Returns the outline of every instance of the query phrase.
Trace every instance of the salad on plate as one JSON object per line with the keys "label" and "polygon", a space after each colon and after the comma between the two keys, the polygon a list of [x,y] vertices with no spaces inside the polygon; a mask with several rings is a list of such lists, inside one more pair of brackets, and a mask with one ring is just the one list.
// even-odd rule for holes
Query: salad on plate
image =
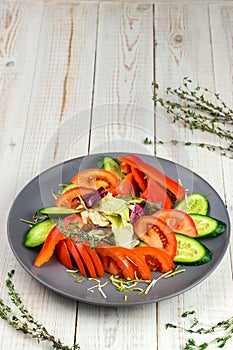
{"label": "salad on plate", "polygon": [[103,155],[99,158],[95,168],[85,169],[74,175],[55,197],[53,206],[40,208],[26,235],[24,245],[31,248],[42,246],[34,262],[34,266],[38,268],[47,263],[55,253],[60,263],[70,270],[78,270],[83,277],[100,278],[108,274],[130,280],[151,280],[153,271],[165,273],[173,272],[177,265],[187,265],[194,266],[208,263],[212,257],[212,253],[201,241],[206,238],[213,238],[224,233],[226,228],[225,223],[208,215],[209,205],[207,194],[198,193],[188,193],[179,181],[175,181],[134,154],[129,154],[115,158]]}

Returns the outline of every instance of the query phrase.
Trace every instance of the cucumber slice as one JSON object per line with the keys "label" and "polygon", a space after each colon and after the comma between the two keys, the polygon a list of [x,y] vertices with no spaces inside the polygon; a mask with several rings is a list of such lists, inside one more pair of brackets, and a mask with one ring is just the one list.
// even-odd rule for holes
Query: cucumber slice
{"label": "cucumber slice", "polygon": [[35,247],[42,244],[45,240],[51,230],[56,224],[56,222],[52,220],[48,219],[45,220],[40,222],[36,224],[31,228],[29,230],[26,236],[25,245],[25,246],[30,247]]}
{"label": "cucumber slice", "polygon": [[223,222],[209,216],[197,214],[190,214],[190,216],[193,220],[197,229],[198,233],[198,237],[195,238],[212,238],[220,235],[224,232],[226,228],[226,224]]}
{"label": "cucumber slice", "polygon": [[173,262],[185,265],[201,265],[207,263],[211,260],[212,256],[212,254],[210,250],[197,240],[193,238],[179,234],[175,234],[177,241],[177,252]]}
{"label": "cucumber slice", "polygon": [[118,162],[114,159],[110,157],[106,156],[107,157],[100,157],[98,160],[98,167],[111,172],[116,175],[119,179],[122,179],[124,177],[122,173]]}
{"label": "cucumber slice", "polygon": [[205,215],[208,213],[209,205],[207,198],[203,195],[198,193],[192,193],[194,194],[190,194],[180,202],[176,205],[175,209],[177,209],[185,212],[188,214],[200,214]]}
{"label": "cucumber slice", "polygon": [[61,191],[60,190],[59,194],[62,194],[69,190],[73,188],[77,188],[79,186],[77,184],[71,183],[66,185],[65,185]]}
{"label": "cucumber slice", "polygon": [[71,208],[59,207],[53,206],[55,207],[48,207],[42,208],[38,211],[42,214],[52,216],[57,216],[68,215],[78,213],[80,212],[80,210],[72,209]]}

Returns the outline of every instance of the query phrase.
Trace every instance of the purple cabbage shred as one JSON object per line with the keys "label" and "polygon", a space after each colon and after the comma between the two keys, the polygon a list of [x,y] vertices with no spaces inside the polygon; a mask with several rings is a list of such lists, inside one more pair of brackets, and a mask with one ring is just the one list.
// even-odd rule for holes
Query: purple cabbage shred
{"label": "purple cabbage shred", "polygon": [[101,187],[97,189],[92,191],[91,193],[86,194],[82,196],[82,200],[83,200],[87,208],[91,208],[94,204],[107,195],[108,192],[102,187]]}
{"label": "purple cabbage shred", "polygon": [[145,207],[145,203],[136,203],[135,202],[134,207],[130,214],[130,222],[132,223],[136,221],[139,217],[143,215]]}

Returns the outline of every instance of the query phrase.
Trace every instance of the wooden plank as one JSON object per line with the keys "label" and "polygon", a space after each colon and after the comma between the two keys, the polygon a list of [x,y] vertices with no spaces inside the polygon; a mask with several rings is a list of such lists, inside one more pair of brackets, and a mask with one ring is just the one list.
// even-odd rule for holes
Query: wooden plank
{"label": "wooden plank", "polygon": [[[9,201],[13,201],[15,193],[15,184],[18,190],[29,180],[43,169],[73,156],[77,156],[87,152],[94,66],[96,29],[98,5],[64,5],[49,4],[44,6],[40,3],[32,4],[22,3],[12,6],[18,17],[11,9],[14,27],[5,34],[8,60],[13,60],[14,54],[19,64],[17,70],[10,65],[4,68],[5,74],[9,72],[4,82],[4,91],[2,108],[7,110],[6,127],[3,131],[7,137],[7,154],[1,162],[2,178],[14,179],[14,187],[9,189]],[[12,253],[4,249],[1,253],[1,258],[4,263],[4,270],[1,275],[6,275],[6,270],[16,266],[16,275],[14,280],[29,310],[44,324],[48,326],[48,330],[67,344],[72,344],[74,338],[76,314],[76,302],[64,298],[50,291],[34,280],[15,263]],[[12,349],[12,347],[38,349],[38,345],[35,341],[16,333],[4,324],[4,328],[1,338],[1,344],[6,349]],[[49,344],[43,343],[39,348],[46,349]],[[90,109],[87,113],[79,114],[83,109]]]}
{"label": "wooden plank", "polygon": [[[232,67],[232,58],[233,53],[232,49],[233,27],[233,10],[232,6],[210,6],[210,24],[212,39],[214,72],[216,91],[227,104],[231,108],[233,100],[232,89],[232,78],[233,74]],[[232,182],[228,174],[232,174],[232,160],[229,160],[223,157],[222,161],[223,163],[223,172],[224,194],[229,214],[232,222],[233,216],[232,217],[233,202],[231,194],[232,192]],[[232,257],[233,251],[232,239],[230,247]],[[228,126],[231,131],[233,127]],[[213,24],[217,22],[217,26]]]}
{"label": "wooden plank", "polygon": [[[193,1],[187,0],[120,0],[122,1],[116,0],[87,0],[72,0],[73,3],[102,3],[127,3],[142,3],[159,4],[163,5],[164,4],[193,4],[203,4],[201,5],[207,4],[205,5],[212,4],[230,4],[231,6],[231,0],[197,0]],[[60,3],[64,4],[66,2],[63,0],[40,0],[46,3]],[[22,1],[31,1],[29,0],[19,0]],[[12,1],[16,1],[14,0],[9,0]]]}
{"label": "wooden plank", "polygon": [[[143,138],[148,133],[153,134],[154,123],[153,116],[153,108],[151,92],[151,83],[153,79],[153,24],[152,7],[147,5],[143,6],[118,4],[117,5],[101,4],[99,14],[99,24],[97,44],[97,54],[94,95],[94,105],[92,117],[92,125],[90,147],[90,153],[122,150],[132,152],[136,150],[143,152]],[[106,308],[90,306],[79,304],[78,338],[82,349],[112,349],[116,350],[124,348],[138,350],[143,348],[156,349],[156,337],[147,335],[156,335],[156,305],[139,306],[128,309],[111,307]],[[145,108],[149,113],[141,113]],[[118,104],[118,108],[114,108],[114,104]]]}
{"label": "wooden plank", "polygon": [[153,58],[151,54],[153,43],[152,8],[150,5],[135,5],[129,6],[122,4],[115,5],[105,4],[100,7],[99,22],[100,22],[99,29],[97,55],[97,63],[95,79],[94,102],[94,107],[92,121],[92,131],[90,149],[92,153],[109,150],[124,149],[143,153],[153,151],[153,147],[150,149],[143,148],[143,141],[148,134],[153,136],[153,109],[151,84],[153,80]]}
{"label": "wooden plank", "polygon": [[[1,296],[3,299],[7,298],[4,283],[4,281],[7,277],[7,272],[14,268],[16,269],[16,275],[14,281],[21,291],[25,301],[27,300],[28,288],[30,285],[30,277],[25,281],[25,273],[20,274],[22,270],[18,265],[8,245],[6,231],[8,210],[14,198],[16,189],[18,172],[19,171],[28,107],[30,99],[38,45],[43,9],[43,4],[32,4],[28,6],[22,3],[13,3],[5,2],[1,4],[0,13],[0,72],[1,76],[0,83],[0,137],[1,141],[0,164],[0,175],[2,180],[0,185],[1,191],[4,195],[4,200],[2,200],[0,205],[1,211],[1,242],[0,255],[1,263],[0,267],[1,275]],[[2,321],[1,328],[1,346],[7,350],[13,347],[26,347],[26,339],[17,333]],[[34,14],[33,18],[31,15],[32,11]],[[28,30],[33,27],[33,31]]]}
{"label": "wooden plank", "polygon": [[[29,146],[31,152],[31,144],[34,144],[34,163],[32,167],[36,166],[36,171],[40,171],[52,165],[63,161],[69,158],[86,154],[87,150],[90,118],[90,111],[92,95],[92,85],[94,70],[96,27],[98,5],[53,5],[47,4],[41,34],[37,65],[29,113],[26,135],[28,142],[25,146],[25,152]],[[38,147],[41,148],[41,152],[37,152]],[[28,168],[24,172],[28,175]],[[42,129],[43,133],[38,131]]]}
{"label": "wooden plank", "polygon": [[[182,82],[184,75],[190,77],[194,83],[215,90],[214,82],[211,40],[209,29],[209,10],[207,5],[190,6],[178,5],[156,6],[155,16],[156,52],[156,78],[162,92],[169,86],[178,87]],[[229,254],[226,254],[218,269],[208,278],[199,285],[186,293],[165,302],[160,302],[158,308],[160,325],[170,322],[182,325],[183,321],[177,318],[183,311],[195,309],[205,324],[210,319],[217,322],[220,316],[227,317],[232,309],[232,301],[231,297],[232,289],[229,285],[231,278],[231,271]],[[201,175],[216,188],[220,195],[224,196],[224,178],[222,178],[222,161],[220,157],[208,151],[192,148],[188,149],[178,146],[157,146],[157,154],[182,164]],[[162,139],[176,139],[198,141],[203,135],[184,130],[182,126],[177,127],[171,124],[171,120],[165,118],[160,109],[157,115],[156,134]],[[161,326],[159,336],[159,347],[178,349],[176,344],[184,344],[186,335],[181,331],[166,331]],[[211,20],[212,28],[214,22],[217,28],[221,28],[221,23],[216,24],[216,20],[214,16]],[[220,34],[216,31],[216,40],[222,40]],[[216,141],[213,137],[208,136],[208,142]],[[208,297],[210,289],[215,299]],[[210,167],[206,164],[214,164],[215,171]],[[219,177],[214,176],[218,170]]]}

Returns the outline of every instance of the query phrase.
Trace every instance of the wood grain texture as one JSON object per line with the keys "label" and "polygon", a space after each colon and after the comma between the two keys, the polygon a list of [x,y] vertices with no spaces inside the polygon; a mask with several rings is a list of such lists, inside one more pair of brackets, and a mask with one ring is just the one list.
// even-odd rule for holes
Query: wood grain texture
{"label": "wood grain texture", "polygon": [[[211,42],[219,39],[219,33],[210,32],[210,28],[217,28],[212,22],[216,23],[216,16],[211,17],[211,25],[209,21],[209,7],[205,5],[201,6],[170,5],[166,6],[157,6],[155,12],[156,30],[156,68],[156,78],[161,90],[165,91],[167,86],[177,87],[181,84],[184,76],[188,76],[193,80],[194,86],[198,84],[215,91],[215,82],[213,58],[215,54],[211,47]],[[159,319],[162,324],[169,322],[176,323],[177,314],[181,314],[187,310],[197,310],[208,324],[208,319],[217,321],[231,314],[232,308],[232,301],[230,300],[231,272],[230,256],[228,252],[215,273],[198,286],[173,300],[160,303],[158,307]],[[193,147],[185,149],[176,146],[172,147],[159,146],[156,153],[160,156],[164,156],[184,165],[202,176],[215,187],[225,200],[225,180],[219,181],[215,173],[222,174],[223,166],[221,157],[208,151],[197,149]],[[174,139],[190,141],[199,141],[203,138],[203,142],[219,142],[214,137],[196,132],[192,133],[180,126],[167,127],[171,121],[161,117],[162,112],[160,108],[157,115],[156,133],[167,140]],[[177,332],[172,339],[162,329],[160,333],[160,340],[159,345],[166,348],[179,349],[178,344],[184,343],[184,332]],[[214,300],[208,297],[210,291],[215,296]],[[191,20],[192,15],[196,18],[195,22]],[[220,311],[217,305],[222,305]],[[182,318],[179,325],[183,325]],[[221,54],[225,55],[221,49]],[[213,165],[215,170],[211,169]],[[215,298],[219,299],[217,303]],[[229,300],[231,305],[229,309]]]}
{"label": "wood grain texture", "polygon": [[[97,12],[98,6],[62,6],[50,5],[44,6],[40,4],[30,5],[22,3],[10,5],[7,13],[3,12],[5,20],[2,47],[2,52],[7,63],[10,59],[14,64],[4,66],[3,94],[1,94],[3,111],[1,121],[5,121],[6,127],[1,128],[7,143],[6,151],[2,160],[1,172],[2,178],[8,178],[10,188],[5,198],[9,197],[9,206],[15,195],[23,185],[44,168],[52,165],[69,157],[87,152],[90,114],[86,115],[80,120],[78,112],[84,109],[90,109],[91,102],[94,65]],[[17,266],[16,275],[14,281],[35,318],[46,324],[51,332],[60,337],[68,344],[72,344],[75,332],[76,303],[66,299],[49,291],[34,281],[17,265],[12,253],[1,248],[1,259],[4,263],[2,274],[6,276],[7,270]],[[38,344],[33,340],[29,340],[23,336],[14,336],[15,332],[4,325],[1,335],[1,346],[7,350],[16,347],[38,349]],[[85,135],[80,141],[81,134],[77,134],[77,130],[83,130]],[[2,210],[4,223],[7,216],[6,210]],[[48,344],[42,343],[41,348],[48,349]],[[11,14],[12,24],[8,23]],[[3,234],[6,246],[5,230]],[[75,153],[71,154],[71,147]],[[89,26],[90,21],[93,25]]]}
{"label": "wood grain texture", "polygon": [[[233,102],[232,88],[231,86],[233,74],[232,67],[232,56],[233,52],[232,50],[233,28],[233,11],[232,7],[226,6],[212,6],[210,9],[210,23],[212,38],[214,71],[216,90],[224,101],[231,107]],[[232,222],[233,203],[231,194],[233,189],[232,186],[232,182],[228,174],[232,172],[233,168],[233,164],[223,157],[222,162],[223,179],[224,189],[224,196],[231,219]],[[221,29],[218,33],[215,26],[213,26],[213,19]],[[233,250],[233,246],[231,243],[230,248],[232,258]],[[232,237],[231,242],[232,244]]]}
{"label": "wood grain texture", "polygon": [[[143,139],[149,133],[153,135],[154,126],[152,97],[151,92],[151,85],[153,78],[153,24],[152,7],[147,5],[132,5],[118,4],[114,6],[107,4],[101,4],[99,11],[99,23],[97,41],[97,47],[96,68],[94,86],[94,102],[92,116],[92,124],[90,144],[90,152],[93,153],[119,150],[132,152],[136,150],[142,152]],[[111,307],[107,308],[88,306],[80,304],[79,309],[78,338],[82,348],[105,349],[141,349],[145,347],[151,350],[157,346],[157,337],[149,338],[141,325],[143,323],[148,332],[156,333],[156,305],[134,307],[129,309]],[[145,147],[145,152],[149,151]]]}
{"label": "wood grain texture", "polygon": [[[4,282],[8,270],[16,268],[14,281],[29,309],[56,336],[71,345],[75,337],[82,349],[109,350],[140,350],[146,348],[150,350],[180,350],[188,337],[182,331],[165,330],[164,324],[168,322],[183,324],[183,320],[179,317],[184,310],[196,309],[199,317],[205,324],[216,322],[231,316],[233,307],[232,290],[232,240],[226,255],[216,270],[205,281],[183,294],[162,302],[128,308],[102,307],[77,303],[49,291],[29,276],[16,261],[7,243],[6,229],[8,212],[17,192],[32,178],[42,170],[52,165],[70,158],[96,152],[121,151],[155,154],[176,161],[203,176],[220,194],[228,208],[232,219],[232,162],[211,152],[193,147],[186,149],[177,145],[143,145],[145,137],[158,141],[171,139],[220,141],[211,137],[190,132],[181,126],[172,124],[160,108],[154,113],[152,82],[155,78],[163,95],[167,86],[177,87],[185,76],[189,76],[193,81],[220,93],[225,101],[232,105],[232,68],[233,10],[232,1],[165,1],[139,2],[39,0],[35,1],[1,1],[0,8],[0,171],[2,199],[0,203],[1,221],[0,274],[1,278],[0,291],[1,297],[7,298]],[[5,350],[15,349],[49,349],[48,343],[39,344],[18,333],[0,320],[1,348]],[[232,350],[232,342],[223,349]]]}
{"label": "wood grain texture", "polygon": [[[151,5],[132,5],[118,4],[113,7],[110,3],[100,5],[97,46],[96,69],[94,91],[94,107],[92,119],[91,152],[107,150],[125,149],[133,151],[139,151],[143,144],[143,140],[149,133],[153,138],[154,130],[152,92],[151,86],[153,79],[153,17]],[[101,105],[102,112],[99,111]]]}

